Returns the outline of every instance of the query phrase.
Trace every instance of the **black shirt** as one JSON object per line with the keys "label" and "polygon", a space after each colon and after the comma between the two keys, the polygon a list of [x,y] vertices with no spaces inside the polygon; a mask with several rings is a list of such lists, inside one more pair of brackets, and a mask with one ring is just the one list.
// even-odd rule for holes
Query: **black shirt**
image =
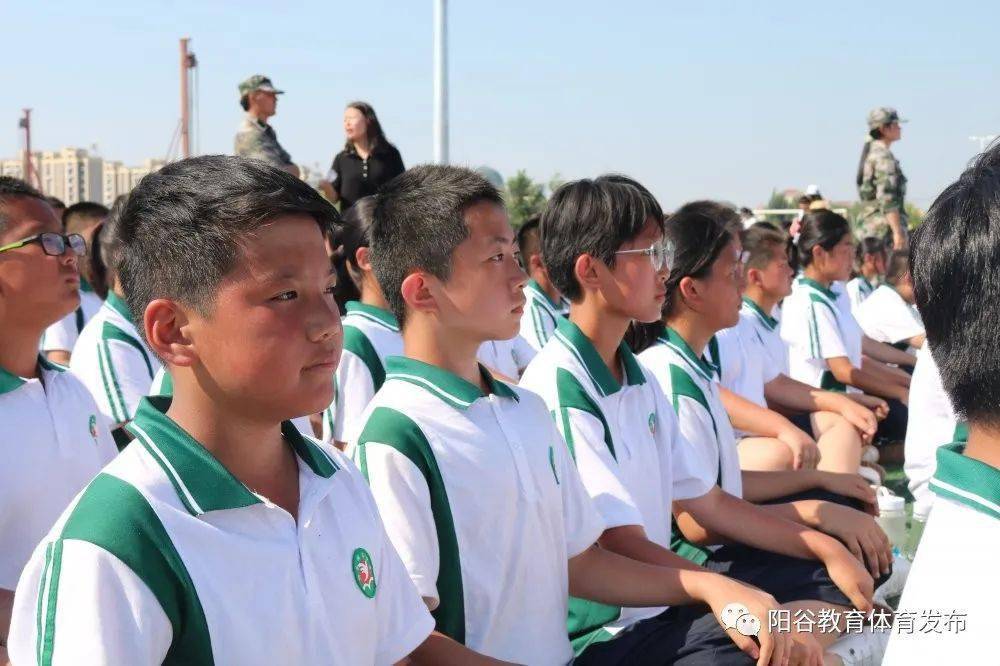
{"label": "black shirt", "polygon": [[378,188],[405,170],[400,153],[394,146],[386,142],[381,142],[364,161],[352,147],[337,154],[331,168],[333,175],[332,186],[342,201],[342,210],[346,210],[359,199],[376,193]]}

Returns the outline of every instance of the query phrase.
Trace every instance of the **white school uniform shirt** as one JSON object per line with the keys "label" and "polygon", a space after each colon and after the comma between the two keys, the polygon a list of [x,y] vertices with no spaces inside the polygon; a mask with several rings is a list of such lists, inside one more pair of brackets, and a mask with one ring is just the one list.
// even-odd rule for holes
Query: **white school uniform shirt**
{"label": "white school uniform shirt", "polygon": [[867,336],[877,341],[893,345],[916,336],[924,334],[925,330],[920,315],[914,306],[906,302],[892,286],[884,284],[876,289],[855,312],[858,323]]}
{"label": "white school uniform shirt", "polygon": [[508,340],[494,340],[483,342],[477,351],[477,359],[484,365],[513,380],[517,380],[534,357],[537,352],[520,334]]}
{"label": "white school uniform shirt", "polygon": [[719,386],[715,377],[715,367],[705,359],[697,357],[685,340],[668,326],[663,335],[650,347],[638,355],[639,360],[657,380],[677,414],[682,439],[688,446],[683,455],[689,463],[689,467],[706,483],[719,486],[728,493],[742,498],[742,473],[740,468],[735,434],[719,395]]}
{"label": "white school uniform shirt", "polygon": [[561,298],[559,302],[553,302],[536,281],[530,279],[524,290],[526,301],[520,324],[520,335],[535,351],[540,351],[548,341],[554,332],[559,322],[568,311],[569,303],[565,298]]}
{"label": "white school uniform shirt", "polygon": [[37,664],[391,664],[405,657],[429,635],[433,622],[385,534],[376,505],[358,470],[339,452],[303,437],[287,422],[281,430],[299,466],[299,506],[297,518],[244,486],[214,457],[162,412],[166,404],[143,399],[128,429],[136,438],[73,502],[35,551],[17,587],[8,649],[14,664]]}
{"label": "white school uniform shirt", "polygon": [[764,392],[765,385],[784,372],[787,361],[787,351],[777,332],[778,322],[761,311],[757,305],[745,298],[738,322],[734,327],[720,331],[715,337],[716,345],[709,345],[707,357],[715,363],[719,381],[723,387],[766,409],[768,408]]}
{"label": "white school uniform shirt", "polygon": [[[1000,592],[1000,577],[996,573],[996,556],[1000,549],[1000,470],[982,462],[963,456],[964,445],[956,443],[938,448],[937,469],[930,485],[936,498],[903,592],[893,630],[883,662],[887,666],[905,666],[911,664],[973,664],[996,663],[996,610]],[[960,632],[956,624],[955,613],[964,626]]]}
{"label": "white school uniform shirt", "polygon": [[909,416],[904,447],[905,458],[904,471],[909,481],[909,489],[914,498],[913,515],[926,519],[934,502],[934,494],[928,484],[935,473],[938,448],[946,443],[967,440],[967,431],[964,423],[960,422],[943,387],[939,372],[928,345],[926,344],[916,352],[917,360],[912,376],[909,397]]}
{"label": "white school uniform shirt", "polygon": [[851,310],[857,317],[857,311],[859,307],[875,290],[879,283],[873,284],[866,279],[862,274],[846,282],[845,290],[847,294]]}
{"label": "white school uniform shirt", "polygon": [[62,367],[39,357],[37,378],[22,378],[0,368],[0,421],[3,425],[3,436],[0,440],[0,589],[14,590],[22,570],[34,549],[73,498],[118,453],[109,431],[110,425],[99,412],[92,397],[79,380]]}
{"label": "white school uniform shirt", "polygon": [[[854,367],[860,367],[862,356],[862,332],[850,311],[849,303],[841,285],[834,285],[834,289],[828,289],[807,277],[800,277],[794,283],[792,293],[783,300],[780,332],[789,349],[789,376],[817,388],[853,392],[859,392],[853,387],[846,387],[835,379],[827,364],[828,358],[847,357]],[[841,291],[834,290],[839,286]]]}
{"label": "white school uniform shirt", "polygon": [[[552,341],[532,361],[518,386],[537,393],[543,398],[567,444],[584,485],[608,528],[629,525],[642,525],[650,541],[670,550],[673,499],[688,499],[706,494],[713,486],[688,469],[684,451],[689,445],[682,441],[677,418],[655,380],[639,364],[624,342],[619,346],[624,384],[619,384],[585,334],[568,319],[560,320]],[[666,608],[621,608],[575,599],[570,599],[569,634],[577,653],[595,641],[605,640],[638,621],[658,615]]]}
{"label": "white school uniform shirt", "polygon": [[391,539],[415,585],[432,608],[438,630],[474,650],[496,658],[526,664],[566,664],[574,657],[566,631],[568,588],[567,561],[593,545],[605,527],[594,508],[544,403],[536,394],[494,379],[479,366],[490,393],[442,369],[405,357],[389,357],[385,383],[369,405],[365,424],[356,441],[348,443],[348,451],[368,478]]}
{"label": "white school uniform shirt", "polygon": [[43,335],[40,348],[42,352],[57,351],[64,351],[72,353],[76,342],[86,323],[90,321],[100,308],[103,302],[88,283],[81,278],[80,299],[80,305],[72,312],[48,327]]}
{"label": "white school uniform shirt", "polygon": [[403,343],[398,322],[391,312],[356,301],[346,303],[347,314],[343,317],[344,339],[343,351],[335,376],[335,399],[323,415],[323,441],[330,443],[335,441],[346,442],[364,422],[360,420],[367,405],[384,382],[385,374],[384,362],[388,356],[401,355],[403,351]]}
{"label": "white school uniform shirt", "polygon": [[133,317],[125,301],[110,291],[106,300],[97,313],[83,329],[71,356],[70,370],[78,376],[94,397],[100,410],[113,425],[131,420],[141,398],[147,394],[160,363],[141,338],[135,326]]}

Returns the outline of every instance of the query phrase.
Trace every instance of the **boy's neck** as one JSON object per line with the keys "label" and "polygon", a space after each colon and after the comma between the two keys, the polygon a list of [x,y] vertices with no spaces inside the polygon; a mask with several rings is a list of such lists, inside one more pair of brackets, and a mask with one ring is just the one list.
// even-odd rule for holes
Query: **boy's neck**
{"label": "boy's neck", "polygon": [[531,277],[539,286],[552,303],[558,303],[561,298],[561,294],[553,285],[544,273],[540,270],[532,271]]}
{"label": "boy's neck", "polygon": [[718,332],[705,326],[695,317],[685,313],[674,316],[667,320],[666,324],[680,335],[687,343],[696,356],[701,357],[710,339]]}
{"label": "boy's neck", "polygon": [[585,299],[579,303],[573,303],[570,308],[569,320],[576,325],[589,340],[616,380],[621,384],[623,379],[623,373],[621,360],[618,355],[618,351],[629,325],[629,320],[616,315],[605,310]]}
{"label": "boy's neck", "polygon": [[979,461],[991,466],[996,469],[1000,470],[1000,430],[988,428],[974,424],[969,425],[969,437],[964,452],[965,456]]}
{"label": "boy's neck", "polygon": [[370,287],[366,285],[362,290],[360,303],[388,311],[390,307],[380,289]]}
{"label": "boy's neck", "polygon": [[477,353],[482,340],[467,339],[459,335],[453,330],[445,329],[426,319],[407,322],[402,332],[404,355],[408,357],[443,369],[479,387],[486,393],[488,389],[479,371]]}
{"label": "boy's neck", "polygon": [[774,308],[781,299],[781,297],[775,297],[768,294],[762,289],[755,286],[748,286],[744,292],[743,296],[754,303],[765,313],[769,315],[774,311]]}
{"label": "boy's neck", "polygon": [[38,378],[38,366],[39,344],[43,331],[19,330],[7,322],[0,322],[0,367],[17,376],[27,378]]}

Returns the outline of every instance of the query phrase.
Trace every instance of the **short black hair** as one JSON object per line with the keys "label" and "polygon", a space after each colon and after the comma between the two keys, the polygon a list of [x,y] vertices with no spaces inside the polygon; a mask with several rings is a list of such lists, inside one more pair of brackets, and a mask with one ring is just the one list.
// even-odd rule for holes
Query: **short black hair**
{"label": "short black hair", "polygon": [[742,235],[742,243],[744,251],[748,253],[747,268],[764,269],[778,256],[787,256],[788,246],[788,236],[782,231],[767,223],[758,223],[745,230]]}
{"label": "short black hair", "polygon": [[185,304],[204,314],[211,310],[219,283],[242,259],[241,247],[248,233],[281,216],[306,215],[315,219],[321,230],[339,222],[339,215],[329,202],[305,182],[262,161],[234,156],[213,155],[191,158],[172,163],[144,177],[126,198],[116,204],[102,231],[111,237],[111,244],[120,244],[121,252],[112,261],[130,310],[139,318],[149,302],[157,298],[168,298]]}
{"label": "short black hair", "polygon": [[64,202],[60,199],[54,196],[46,196],[45,198],[48,203],[54,208],[61,208],[65,210],[67,208]]}
{"label": "short black hair", "polygon": [[63,225],[67,233],[79,233],[83,228],[91,225],[107,217],[109,213],[109,209],[101,204],[94,202],[78,202],[65,209],[62,217]]}
{"label": "short black hair", "polygon": [[913,236],[910,252],[916,303],[924,324],[928,341],[945,389],[960,420],[992,426],[1000,425],[1000,347],[996,340],[997,321],[1000,317],[1000,292],[996,289],[1000,278],[1000,145],[995,145],[983,153],[950,185],[935,200]]}
{"label": "short black hair", "polygon": [[798,257],[803,267],[810,265],[813,261],[812,250],[818,246],[827,251],[831,250],[851,231],[847,220],[842,216],[828,209],[819,209],[807,213],[803,218],[799,237],[797,243]]}
{"label": "short black hair", "polygon": [[0,233],[4,230],[7,224],[8,220],[4,204],[10,199],[20,197],[34,198],[43,201],[47,201],[45,197],[35,188],[23,180],[8,176],[0,176]]}
{"label": "short black hair", "polygon": [[856,248],[856,263],[860,266],[863,262],[865,257],[871,255],[885,255],[887,251],[885,240],[882,238],[872,236],[868,236],[863,238]]}
{"label": "short black hair", "polygon": [[585,179],[566,183],[555,191],[542,214],[540,224],[542,253],[552,283],[569,301],[578,301],[583,294],[575,275],[575,265],[578,257],[587,253],[610,267],[615,266],[615,253],[627,242],[639,234],[650,217],[663,229],[663,212],[655,197],[637,181],[622,175],[610,174],[593,180]]}
{"label": "short black hair", "polygon": [[520,251],[526,265],[531,255],[541,253],[540,232],[540,215],[532,215],[525,220],[519,228],[517,232],[517,240]]}
{"label": "short black hair", "polygon": [[394,314],[401,325],[405,325],[405,304],[401,292],[401,285],[405,278],[415,270],[423,270],[443,281],[450,276],[453,252],[470,234],[464,217],[465,211],[474,204],[488,202],[504,207],[501,193],[481,175],[469,169],[442,165],[421,165],[412,168],[383,185],[378,192],[370,233],[371,260],[374,273]]}

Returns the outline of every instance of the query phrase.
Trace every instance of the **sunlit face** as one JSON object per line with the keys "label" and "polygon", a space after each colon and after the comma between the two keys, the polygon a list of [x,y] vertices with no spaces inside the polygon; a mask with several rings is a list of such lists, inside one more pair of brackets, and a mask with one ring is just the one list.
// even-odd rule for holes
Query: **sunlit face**
{"label": "sunlit face", "polygon": [[820,256],[824,259],[820,267],[827,279],[833,281],[844,281],[850,278],[853,264],[854,250],[854,240],[852,234],[849,232],[828,252],[819,247]]}
{"label": "sunlit face", "polygon": [[277,97],[276,93],[260,90],[252,93],[254,99],[254,103],[259,112],[268,117],[276,114]]}
{"label": "sunlit face", "polygon": [[521,266],[520,255],[515,236],[503,207],[495,203],[483,201],[472,205],[465,211],[464,218],[470,234],[453,252],[450,276],[445,282],[428,276],[428,286],[437,306],[440,319],[446,329],[464,332],[464,337],[478,341],[511,339],[518,332],[525,299],[523,290],[528,278]]}
{"label": "sunlit face", "polygon": [[600,273],[602,294],[610,307],[628,318],[647,323],[660,320],[666,292],[665,284],[669,271],[669,264],[656,271],[650,256],[639,253],[620,253],[629,250],[644,250],[663,239],[662,227],[652,218],[648,218],[640,233],[622,245],[615,257],[614,267]]}
{"label": "sunlit face", "polygon": [[297,215],[277,218],[248,237],[238,264],[221,282],[207,318],[185,307],[189,322],[189,335],[200,366],[194,369],[202,385],[219,387],[216,398],[231,401],[233,410],[257,419],[282,420],[323,411],[333,399],[333,376],[341,355],[343,337],[339,313],[333,294],[337,278],[329,260],[320,228],[311,217]]}
{"label": "sunlit face", "polygon": [[702,295],[702,301],[705,305],[701,313],[714,330],[720,330],[734,326],[738,321],[742,295],[745,284],[744,279],[744,266],[742,254],[742,247],[738,239],[732,239],[722,250],[705,277],[696,279],[700,287],[699,291]]}
{"label": "sunlit face", "polygon": [[[79,304],[79,277],[77,256],[69,249],[60,257],[45,255],[40,243],[35,242],[23,247],[0,252],[0,299],[3,303],[3,318],[1,326],[10,330],[17,328],[41,331],[74,310]],[[62,224],[49,204],[39,199],[18,196],[10,198],[2,204],[7,223],[0,235],[0,247],[46,232],[63,233]]]}
{"label": "sunlit face", "polygon": [[865,255],[864,260],[863,272],[867,275],[873,275],[880,278],[886,274],[887,266],[886,268],[887,260],[885,253],[881,252],[876,252],[878,253]]}
{"label": "sunlit face", "polygon": [[362,112],[353,107],[348,107],[344,113],[344,128],[346,139],[352,142],[361,142],[367,138],[367,131],[368,125],[367,120]]}
{"label": "sunlit face", "polygon": [[897,121],[892,122],[892,123],[882,126],[882,135],[885,140],[892,141],[898,141],[901,137],[901,124]]}
{"label": "sunlit face", "polygon": [[789,262],[788,255],[785,247],[774,247],[775,257],[762,269],[752,269],[761,289],[772,298],[784,298],[790,294],[794,276],[794,272]]}

